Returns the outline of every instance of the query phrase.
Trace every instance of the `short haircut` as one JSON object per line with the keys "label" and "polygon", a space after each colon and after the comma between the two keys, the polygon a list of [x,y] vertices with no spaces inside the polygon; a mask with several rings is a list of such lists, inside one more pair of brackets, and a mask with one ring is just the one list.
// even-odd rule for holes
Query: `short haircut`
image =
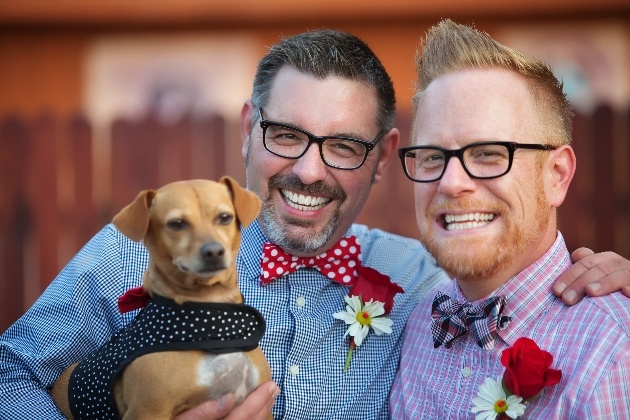
{"label": "short haircut", "polygon": [[394,125],[396,100],[393,85],[389,76],[380,61],[366,43],[355,36],[346,32],[334,30],[318,30],[303,33],[283,39],[269,49],[268,53],[260,60],[254,80],[252,98],[254,109],[253,117],[257,118],[257,110],[265,106],[269,99],[270,92],[277,74],[282,67],[288,65],[304,73],[322,79],[331,76],[338,76],[361,82],[376,89],[378,100],[377,124],[381,130],[390,130]]}
{"label": "short haircut", "polygon": [[545,63],[538,59],[507,47],[497,42],[488,35],[469,26],[458,24],[446,18],[430,28],[422,42],[416,55],[417,89],[412,101],[415,115],[420,100],[427,86],[438,77],[454,72],[469,69],[499,68],[513,71],[519,74],[527,80],[541,124],[542,141],[554,145],[569,144],[571,140],[573,112],[562,90],[562,85]]}

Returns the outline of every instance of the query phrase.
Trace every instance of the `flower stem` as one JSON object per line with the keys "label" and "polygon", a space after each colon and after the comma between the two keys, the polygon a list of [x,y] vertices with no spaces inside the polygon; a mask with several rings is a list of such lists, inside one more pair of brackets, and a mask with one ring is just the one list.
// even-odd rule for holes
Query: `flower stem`
{"label": "flower stem", "polygon": [[343,371],[345,372],[348,370],[351,360],[353,354],[354,346],[350,345],[349,349],[345,362]]}

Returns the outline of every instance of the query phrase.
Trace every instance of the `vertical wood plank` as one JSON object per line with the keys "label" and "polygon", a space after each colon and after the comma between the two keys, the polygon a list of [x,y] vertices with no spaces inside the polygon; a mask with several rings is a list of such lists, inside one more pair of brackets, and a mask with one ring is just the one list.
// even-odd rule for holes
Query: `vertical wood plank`
{"label": "vertical wood plank", "polygon": [[25,184],[27,152],[29,145],[29,137],[27,128],[24,120],[13,116],[0,120],[0,332],[6,330],[23,312],[24,274],[23,270],[24,266],[25,239],[31,222],[30,212],[28,207]]}
{"label": "vertical wood plank", "polygon": [[195,178],[217,180],[224,175],[235,175],[227,173],[226,156],[226,145],[227,137],[225,132],[226,126],[225,120],[219,114],[191,120],[191,143],[189,159],[191,171],[190,177]]}
{"label": "vertical wood plank", "polygon": [[34,261],[26,261],[33,270],[28,272],[25,281],[25,290],[24,303],[28,308],[41,292],[56,276],[59,270],[58,259],[59,213],[57,178],[57,135],[59,128],[59,124],[52,115],[47,114],[41,116],[35,120],[32,126],[32,142],[29,151],[30,158],[28,163],[29,193],[29,202],[33,212],[34,229],[32,249]]}
{"label": "vertical wood plank", "polygon": [[559,215],[558,219],[559,229],[564,237],[569,251],[581,246],[593,248],[597,245],[595,234],[595,210],[590,204],[593,200],[595,178],[594,171],[594,162],[592,128],[592,116],[577,112],[573,119],[573,133],[572,146],[576,155],[577,167],[575,175],[570,187],[565,201],[558,211]]}
{"label": "vertical wood plank", "polygon": [[159,145],[158,161],[152,163],[159,168],[155,186],[159,187],[172,182],[191,178],[190,162],[191,148],[191,133],[190,118],[185,118],[180,120],[177,124],[165,126],[156,121],[156,124],[159,128],[156,134],[156,139]]}
{"label": "vertical wood plank", "polygon": [[156,164],[159,159],[159,142],[155,140],[159,130],[154,120],[148,119],[140,122],[141,123],[121,120],[114,122],[112,129],[112,153],[111,157],[112,167],[112,192],[111,207],[108,212],[110,218],[133,200],[141,190],[158,187],[158,174],[159,168]]}
{"label": "vertical wood plank", "polygon": [[617,194],[617,198],[615,206],[616,212],[616,222],[614,228],[616,233],[615,244],[615,251],[627,258],[630,258],[630,159],[630,107],[624,111],[620,111],[616,114],[618,117],[618,123],[616,126],[616,150],[615,155],[618,159],[615,172],[615,189]]}
{"label": "vertical wood plank", "polygon": [[613,148],[613,109],[607,105],[600,105],[593,114],[593,128],[592,132],[594,148],[595,164],[595,184],[594,199],[591,205],[595,207],[596,221],[596,251],[614,250],[614,222],[615,218],[613,180],[613,164],[612,160]]}
{"label": "vertical wood plank", "polygon": [[71,147],[70,156],[73,168],[74,182],[74,203],[77,228],[73,238],[75,253],[107,222],[99,217],[96,212],[93,187],[93,137],[92,129],[88,121],[82,116],[76,116],[69,121],[68,132]]}

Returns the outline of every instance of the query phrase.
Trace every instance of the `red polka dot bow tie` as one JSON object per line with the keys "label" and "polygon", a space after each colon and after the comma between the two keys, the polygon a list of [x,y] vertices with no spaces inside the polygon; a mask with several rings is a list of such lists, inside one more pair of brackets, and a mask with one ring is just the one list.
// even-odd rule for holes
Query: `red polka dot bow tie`
{"label": "red polka dot bow tie", "polygon": [[361,262],[361,248],[355,236],[343,238],[328,251],[313,257],[298,257],[288,254],[275,244],[265,243],[263,247],[263,253],[261,259],[261,284],[264,285],[291,273],[301,268],[315,268],[332,280],[345,285],[352,285],[358,276],[357,267]]}

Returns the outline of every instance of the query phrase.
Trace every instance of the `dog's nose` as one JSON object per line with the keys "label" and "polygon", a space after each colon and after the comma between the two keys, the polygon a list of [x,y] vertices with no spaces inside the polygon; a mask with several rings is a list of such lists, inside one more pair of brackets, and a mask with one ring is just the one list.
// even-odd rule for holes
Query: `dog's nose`
{"label": "dog's nose", "polygon": [[215,263],[223,259],[225,251],[222,245],[218,243],[214,242],[212,243],[208,243],[202,246],[201,251],[202,258],[208,263]]}

